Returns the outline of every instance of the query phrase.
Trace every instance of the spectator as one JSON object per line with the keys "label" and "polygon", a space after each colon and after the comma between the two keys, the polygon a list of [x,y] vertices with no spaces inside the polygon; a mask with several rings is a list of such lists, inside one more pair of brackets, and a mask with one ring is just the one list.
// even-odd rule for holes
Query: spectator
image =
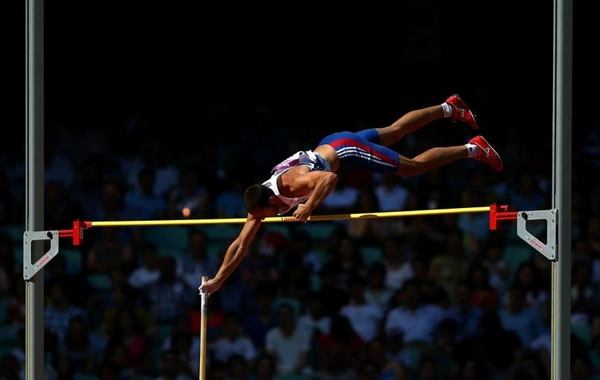
{"label": "spectator", "polygon": [[[487,378],[488,372],[482,361],[477,358],[467,358],[459,363],[457,374],[458,379],[470,380],[474,380]],[[529,377],[525,377],[528,379],[535,380],[540,380],[543,378]],[[516,380],[511,378],[512,377],[507,377],[507,379]]]}
{"label": "spectator", "polygon": [[320,293],[322,296],[324,307],[324,314],[332,317],[338,315],[340,309],[349,302],[349,297],[347,292],[337,280],[337,273],[336,269],[332,264],[328,264],[323,268],[319,274],[320,286]]}
{"label": "spectator", "polygon": [[71,319],[69,323],[68,331],[63,341],[59,343],[58,360],[58,371],[61,377],[71,377],[78,374],[87,375],[96,375],[99,363],[102,357],[102,346],[98,344],[98,341],[92,338],[90,328],[85,318],[79,316]]}
{"label": "spectator", "polygon": [[468,269],[469,262],[465,256],[462,240],[461,232],[458,230],[453,230],[446,235],[445,246],[443,252],[432,259],[429,270],[429,276],[432,281],[443,289],[449,296],[451,301],[455,301],[455,288],[457,283],[462,279],[466,278]]}
{"label": "spectator", "polygon": [[507,330],[515,332],[520,338],[522,347],[526,347],[535,339],[545,332],[544,325],[542,320],[542,316],[538,307],[528,307],[526,303],[527,299],[527,289],[519,284],[513,284],[508,291],[508,305],[502,306],[498,313],[503,328]]}
{"label": "spectator", "polygon": [[[44,341],[44,355],[46,359],[44,364],[43,373],[43,379],[55,380],[59,380],[59,374],[57,370],[57,354],[59,350],[59,343],[57,342],[56,335],[51,332],[49,328],[45,327],[43,331]],[[10,355],[16,358],[19,367],[18,370],[18,377],[14,378],[20,380],[25,378],[26,366],[26,357],[27,353],[26,346],[26,336],[25,327],[18,328],[16,339],[16,343],[13,349],[4,355]],[[12,378],[5,378],[7,380]],[[2,374],[0,371],[0,377]],[[0,378],[4,380],[1,376]]]}
{"label": "spectator", "polygon": [[397,329],[393,329],[383,336],[385,353],[386,360],[390,363],[395,362],[399,366],[409,372],[414,370],[418,365],[414,354],[405,346],[403,333]]}
{"label": "spectator", "polygon": [[436,329],[443,316],[443,312],[441,308],[422,302],[421,298],[422,292],[420,285],[416,280],[408,280],[404,284],[399,294],[401,300],[400,305],[390,310],[387,315],[384,328],[385,333],[397,329],[403,333],[405,343],[409,346],[417,347],[428,346],[434,342]]}
{"label": "spectator", "polygon": [[505,242],[499,238],[494,238],[489,240],[487,246],[483,259],[483,265],[487,267],[490,275],[489,282],[490,286],[494,288],[498,293],[500,297],[507,289],[509,280],[512,274],[512,269],[504,254],[505,250]]}
{"label": "spectator", "polygon": [[87,313],[85,309],[75,306],[69,299],[63,283],[57,281],[53,281],[46,285],[47,298],[44,313],[44,323],[57,337],[59,344],[63,342],[68,332],[71,318],[81,317],[87,321]]}
{"label": "spectator", "polygon": [[154,379],[157,380],[194,380],[195,378],[189,375],[186,371],[186,366],[181,364],[188,364],[186,363],[182,363],[181,359],[179,359],[177,353],[173,350],[167,350],[161,352],[160,361],[160,365],[159,376]]}
{"label": "spectator", "polygon": [[399,238],[390,236],[384,239],[382,248],[383,252],[383,263],[385,266],[385,273],[384,282],[386,287],[394,292],[401,288],[404,282],[414,276],[412,262],[408,261],[404,255],[403,246]]}
{"label": "spectator", "polygon": [[155,281],[160,277],[160,270],[158,265],[159,261],[159,257],[156,245],[149,243],[145,243],[142,248],[141,252],[142,260],[142,264],[133,270],[128,276],[127,280],[129,285],[138,290]]}
{"label": "spectator", "polygon": [[250,372],[251,367],[249,362],[242,356],[237,354],[231,356],[228,361],[226,366],[227,370],[227,379],[234,380],[254,380]]}
{"label": "spectator", "polygon": [[134,315],[136,323],[140,325],[142,330],[146,336],[154,336],[156,333],[156,325],[152,318],[150,311],[143,306],[136,302],[137,293],[127,286],[123,285],[117,285],[112,288],[111,293],[111,302],[102,307],[100,315],[100,323],[97,329],[101,336],[105,339],[109,339],[113,334],[119,323],[118,317],[124,309],[128,310]]}
{"label": "spectator", "polygon": [[277,319],[273,311],[273,307],[275,296],[275,289],[267,286],[263,286],[255,290],[255,293],[257,308],[256,312],[245,313],[243,319],[243,330],[250,338],[258,351],[262,351],[265,346],[265,339],[267,331],[276,326],[277,326]]}
{"label": "spectator", "polygon": [[[526,290],[526,306],[535,308],[549,300],[549,283],[544,282],[539,269],[533,260],[525,260],[520,263],[516,270],[514,282],[521,285]],[[508,306],[509,298],[509,292],[507,291],[504,295],[502,301],[504,307]]]}
{"label": "spectator", "polygon": [[161,273],[158,279],[142,288],[141,292],[144,297],[153,319],[157,323],[171,323],[179,318],[187,316],[187,308],[192,305],[197,295],[197,291],[196,287],[189,287],[185,281],[176,275],[176,262],[174,258],[169,256],[165,256],[160,259],[159,265]]}
{"label": "spectator", "polygon": [[379,207],[379,211],[387,212],[394,211],[400,211],[405,210],[408,204],[408,200],[411,195],[410,191],[403,182],[403,178],[390,173],[383,175],[383,181],[375,186],[375,194]]}
{"label": "spectator", "polygon": [[[154,190],[156,183],[156,171],[150,167],[146,167],[138,172],[138,182],[137,186],[126,191],[124,195],[123,204],[127,217],[133,220],[158,220],[165,219],[168,215],[168,204],[165,196],[156,194]],[[143,245],[144,241],[144,237],[142,227],[132,227],[133,242],[136,247]]]}
{"label": "spectator", "polygon": [[376,302],[368,302],[365,297],[366,282],[361,276],[355,276],[350,280],[349,287],[350,302],[340,309],[340,315],[345,316],[349,320],[353,330],[357,332],[363,341],[367,343],[382,335],[382,326],[384,319],[384,312]]}
{"label": "spectator", "polygon": [[361,357],[361,354],[364,343],[360,337],[353,329],[348,319],[342,315],[338,315],[332,319],[330,333],[321,335],[317,341],[317,351],[318,361],[316,375],[319,378],[334,378],[351,379],[356,376]]}
{"label": "spectator", "polygon": [[459,283],[456,289],[456,302],[454,303],[444,311],[445,319],[453,320],[456,324],[456,342],[463,342],[461,341],[476,339],[482,335],[482,329],[481,320],[485,310],[477,305],[472,303],[472,289],[466,281]]}
{"label": "spectator", "polygon": [[375,363],[373,378],[379,380],[395,380],[407,376],[407,366],[403,363],[392,358],[387,355],[386,342],[380,337],[372,340],[364,345],[364,351],[363,368],[372,363]]}
{"label": "spectator", "polygon": [[209,276],[209,279],[216,274],[218,268],[218,264],[216,256],[210,253],[208,247],[209,238],[204,230],[196,229],[190,229],[187,250],[180,256],[176,258],[177,264],[177,275],[187,282],[188,287],[197,288],[199,284],[199,279],[203,276]]}
{"label": "spectator", "polygon": [[488,268],[479,262],[473,262],[469,267],[466,277],[471,294],[471,304],[478,307],[485,312],[497,310],[499,303],[499,299],[500,297],[498,292],[490,283],[490,274]]}
{"label": "spectator", "polygon": [[[440,378],[456,376],[458,366],[456,349],[457,345],[456,346],[458,335],[458,325],[454,319],[444,318],[439,323],[436,330],[436,337],[435,342],[431,350],[427,351],[426,355],[435,361],[437,369],[437,377]],[[475,379],[479,379],[477,376]]]}
{"label": "spectator", "polygon": [[600,295],[597,288],[592,282],[592,268],[587,263],[574,263],[572,271],[571,302],[572,306],[571,310],[572,314],[576,313],[584,316],[588,319],[600,310]]}
{"label": "spectator", "polygon": [[151,340],[146,334],[144,321],[138,319],[138,315],[131,308],[125,307],[117,310],[114,319],[114,326],[108,339],[107,344],[108,349],[113,350],[109,347],[117,347],[124,348],[125,352],[124,365],[132,369],[135,374],[150,374],[151,366]]}
{"label": "spectator", "polygon": [[240,274],[236,270],[228,279],[228,280],[219,291],[217,295],[222,310],[226,312],[234,312],[241,315],[245,313],[256,313],[257,308],[256,299],[252,289],[244,282],[239,278]]}
{"label": "spectator", "polygon": [[266,335],[266,351],[277,359],[277,375],[308,374],[309,369],[308,364],[309,342],[310,337],[305,334],[305,331],[298,327],[293,307],[287,304],[282,304],[279,309],[277,314],[278,318],[278,326],[271,328]]}
{"label": "spectator", "polygon": [[281,234],[277,232],[268,231],[263,224],[259,229],[255,238],[249,248],[245,258],[238,268],[242,280],[251,289],[255,289],[262,286],[271,286],[276,287],[278,284],[280,271],[279,264],[282,255],[289,247],[289,240]]}
{"label": "spectator", "polygon": [[387,276],[387,268],[383,262],[374,262],[368,270],[365,292],[365,298],[368,302],[372,302],[378,305],[381,310],[385,313],[388,312],[392,298],[394,294],[394,290],[388,287],[385,281]]}
{"label": "spectator", "polygon": [[315,242],[309,233],[301,230],[299,231],[295,230],[293,233],[290,244],[289,253],[299,255],[302,259],[302,266],[307,269],[308,273],[312,275],[317,274],[322,268],[325,263],[324,263],[315,246]]}
{"label": "spectator", "polygon": [[339,248],[335,255],[330,263],[335,271],[336,279],[340,287],[347,290],[348,288],[350,279],[355,275],[364,276],[366,275],[366,268],[360,251],[359,246],[355,240],[346,234],[341,240]]}
{"label": "spectator", "polygon": [[319,292],[312,292],[306,295],[302,314],[298,317],[298,328],[304,331],[305,334],[311,338],[311,341],[324,334],[328,334],[330,331],[330,327],[332,318],[324,314],[324,305],[322,297]]}
{"label": "spectator", "polygon": [[[90,214],[89,216],[91,220],[126,220],[130,218],[125,207],[124,198],[125,190],[122,183],[118,180],[114,179],[106,179],[103,183],[101,202],[95,204],[95,208],[88,211]],[[130,236],[130,229],[124,228],[120,229],[120,233],[126,236]]]}
{"label": "spectator", "polygon": [[189,330],[185,331],[179,330],[172,334],[169,340],[170,341],[167,350],[171,350],[175,352],[180,362],[179,368],[181,373],[195,379],[198,378],[199,372],[199,354],[200,356],[198,340],[194,334],[193,336]]}
{"label": "spectator", "polygon": [[467,339],[460,342],[457,348],[457,357],[461,363],[474,357],[479,357],[485,360],[489,375],[493,377],[503,377],[515,358],[519,351],[523,349],[519,336],[514,332],[503,328],[501,321],[497,312],[486,313],[481,317],[482,333],[477,339]]}
{"label": "spectator", "polygon": [[261,353],[255,361],[254,374],[257,380],[274,380],[276,375],[277,366],[275,358],[271,355],[265,353]]}
{"label": "spectator", "polygon": [[112,226],[107,227],[103,227],[98,237],[89,249],[87,253],[86,268],[88,272],[98,274],[108,274],[114,269],[119,268],[127,272],[133,269],[135,264],[134,247],[129,240],[119,233],[120,227]]}
{"label": "spectator", "polygon": [[239,355],[244,358],[247,363],[252,366],[257,355],[256,349],[251,339],[247,336],[243,334],[241,316],[235,313],[227,313],[224,320],[223,333],[215,342],[212,349],[214,359],[223,365],[227,364],[232,356]]}
{"label": "spectator", "polygon": [[456,198],[456,191],[453,185],[456,181],[455,177],[451,182],[448,177],[448,170],[440,168],[434,168],[418,178],[416,181],[416,190],[415,194],[416,198],[414,208],[417,209],[434,209],[450,207],[456,204],[453,198]]}
{"label": "spectator", "polygon": [[111,344],[106,346],[103,355],[104,361],[102,365],[102,371],[110,370],[109,371],[114,374],[108,378],[117,379],[128,379],[135,378],[136,374],[134,369],[128,365],[127,347],[122,343],[120,344]]}
{"label": "spectator", "polygon": [[300,300],[305,297],[306,293],[310,291],[312,284],[312,280],[310,270],[303,265],[303,258],[299,253],[291,252],[284,255],[282,258],[281,272],[286,274],[283,276],[279,276],[278,287],[277,285],[278,292],[281,296],[294,298]]}

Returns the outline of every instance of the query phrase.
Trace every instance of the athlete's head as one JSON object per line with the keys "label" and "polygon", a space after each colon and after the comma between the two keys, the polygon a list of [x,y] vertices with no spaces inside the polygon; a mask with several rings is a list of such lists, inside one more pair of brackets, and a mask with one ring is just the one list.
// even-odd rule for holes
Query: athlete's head
{"label": "athlete's head", "polygon": [[261,184],[254,184],[247,188],[244,193],[244,201],[247,211],[254,216],[260,218],[276,216],[278,211],[278,199],[273,191],[269,188]]}

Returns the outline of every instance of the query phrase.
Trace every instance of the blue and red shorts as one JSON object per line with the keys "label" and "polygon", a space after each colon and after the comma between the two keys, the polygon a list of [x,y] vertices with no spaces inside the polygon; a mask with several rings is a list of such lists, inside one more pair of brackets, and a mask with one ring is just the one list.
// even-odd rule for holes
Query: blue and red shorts
{"label": "blue and red shorts", "polygon": [[379,145],[379,135],[376,129],[367,129],[356,132],[339,132],[327,136],[320,141],[319,145],[327,144],[333,147],[337,153],[340,160],[340,168],[349,169],[353,168],[360,169],[365,169],[374,173],[395,173],[399,165],[399,154],[392,149]]}

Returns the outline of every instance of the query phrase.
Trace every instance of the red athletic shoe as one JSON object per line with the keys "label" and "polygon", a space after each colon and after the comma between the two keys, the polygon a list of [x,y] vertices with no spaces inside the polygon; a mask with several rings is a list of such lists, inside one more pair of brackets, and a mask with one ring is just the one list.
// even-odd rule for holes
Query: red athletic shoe
{"label": "red athletic shoe", "polygon": [[454,94],[446,99],[446,103],[452,106],[453,112],[451,117],[453,121],[460,121],[465,122],[471,126],[471,128],[477,130],[478,128],[477,122],[475,116],[466,104],[458,95],[459,94]]}
{"label": "red athletic shoe", "polygon": [[475,155],[475,160],[484,162],[488,164],[497,171],[503,171],[503,166],[502,161],[500,157],[493,147],[489,144],[485,138],[481,136],[477,136],[473,138],[468,142],[476,145],[480,148],[476,156]]}

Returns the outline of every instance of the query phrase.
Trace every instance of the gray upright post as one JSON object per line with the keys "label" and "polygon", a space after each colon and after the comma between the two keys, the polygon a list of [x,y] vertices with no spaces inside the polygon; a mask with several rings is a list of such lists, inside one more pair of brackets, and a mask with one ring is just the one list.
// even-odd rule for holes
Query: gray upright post
{"label": "gray upright post", "polygon": [[571,0],[555,0],[554,21],[554,46],[553,53],[554,59],[553,76],[553,148],[553,208],[558,209],[558,259],[552,262],[552,309],[551,376],[553,380],[565,380],[570,379],[570,350],[571,328],[570,324],[571,306],[571,200],[572,114],[571,110],[572,104],[572,4]]}
{"label": "gray upright post", "polygon": [[[26,0],[27,21],[26,28],[26,62],[27,66],[26,75],[26,195],[26,231],[42,231],[44,226],[43,219],[44,169],[44,126],[43,45],[43,0]],[[44,379],[44,271],[42,268],[34,277],[26,281],[26,311],[25,376],[26,380]],[[33,259],[37,260],[44,254],[42,244],[33,246]]]}

